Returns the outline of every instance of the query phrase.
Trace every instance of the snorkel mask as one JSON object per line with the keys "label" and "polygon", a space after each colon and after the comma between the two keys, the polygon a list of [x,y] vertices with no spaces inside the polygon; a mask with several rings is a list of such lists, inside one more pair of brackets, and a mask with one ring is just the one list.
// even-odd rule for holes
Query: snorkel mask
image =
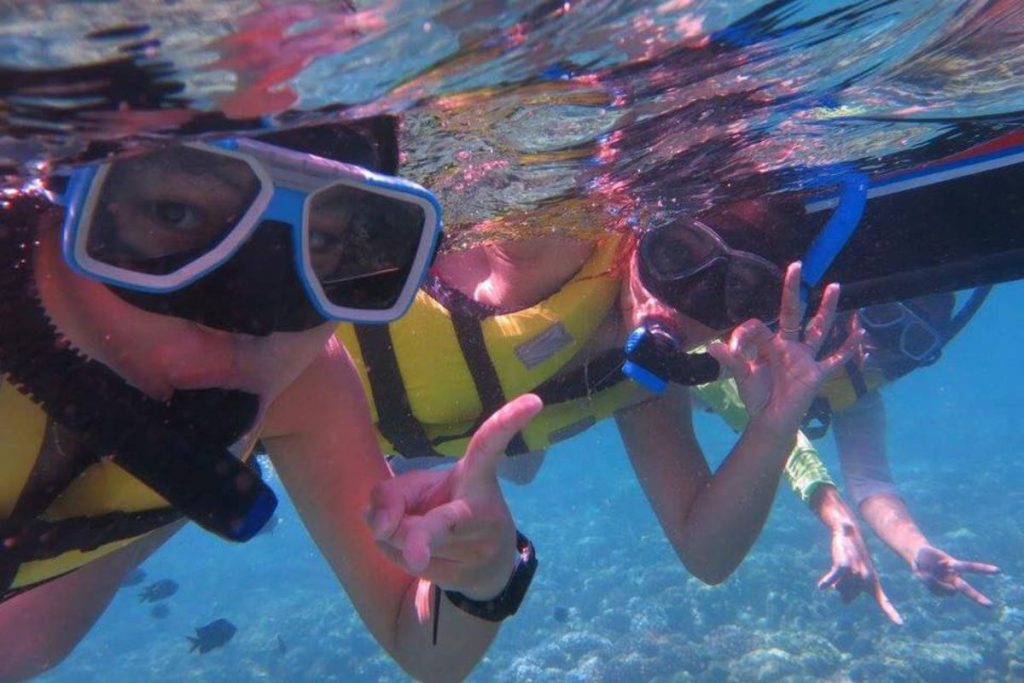
{"label": "snorkel mask", "polygon": [[638,273],[645,288],[661,301],[714,330],[727,330],[753,317],[771,323],[777,316],[778,298],[783,276],[781,269],[773,263],[753,253],[730,248],[717,233],[699,219],[680,221],[645,234],[639,241]]}
{"label": "snorkel mask", "polygon": [[[666,305],[716,331],[723,332],[754,318],[770,324],[778,319],[779,294],[785,273],[779,265],[753,252],[733,248],[714,230],[701,220],[684,216],[671,223],[646,231],[638,239],[638,273],[644,288]],[[627,340],[625,373],[652,391],[663,392],[669,380],[686,386],[717,380],[720,370],[718,363],[706,353],[685,353],[684,340],[669,340],[671,336],[664,327],[648,321],[636,329]],[[850,173],[845,179],[838,196],[836,210],[813,240],[803,258],[801,294],[805,303],[815,295],[825,273],[851,237],[863,215],[869,183],[867,177],[859,173]]]}
{"label": "snorkel mask", "polygon": [[[59,201],[66,206],[63,243],[65,259],[80,274],[105,282],[118,296],[147,311],[187,319],[224,331],[254,335],[307,330],[330,320],[383,323],[399,317],[411,303],[434,254],[441,230],[439,203],[429,191],[415,184],[356,164],[382,165],[364,137],[349,133],[335,150],[340,161],[241,137],[208,144],[176,145],[143,155],[74,170]],[[318,127],[338,139],[339,125]],[[287,145],[287,132],[275,137]]]}

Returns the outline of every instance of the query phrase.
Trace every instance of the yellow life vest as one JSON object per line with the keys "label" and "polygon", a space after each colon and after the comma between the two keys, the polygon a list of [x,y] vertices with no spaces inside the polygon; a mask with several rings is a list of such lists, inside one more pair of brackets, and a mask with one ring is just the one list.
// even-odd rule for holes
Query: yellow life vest
{"label": "yellow life vest", "polygon": [[815,439],[823,437],[829,429],[833,415],[841,413],[850,408],[860,397],[889,383],[889,379],[881,368],[872,365],[861,366],[854,360],[850,360],[842,370],[837,372],[825,382],[804,418],[801,429],[809,437]]}
{"label": "yellow life vest", "polygon": [[[547,385],[583,347],[619,300],[620,281],[613,268],[622,243],[618,236],[604,237],[578,273],[551,297],[531,307],[508,314],[479,315],[453,310],[421,288],[411,309],[398,321],[386,326],[341,324],[335,334],[352,354],[370,402],[382,450],[407,456],[461,456],[469,439],[481,422],[508,399]],[[580,372],[582,389],[550,404],[510,445],[509,454],[540,450],[569,437],[612,414],[637,394],[631,382],[621,381],[617,366],[609,370],[584,367]],[[614,382],[596,383],[613,376]]]}
{"label": "yellow life vest", "polygon": [[0,549],[0,601],[69,572],[125,546],[183,517],[166,500],[111,460],[100,456],[85,446],[75,434],[53,421],[40,406],[0,376]]}

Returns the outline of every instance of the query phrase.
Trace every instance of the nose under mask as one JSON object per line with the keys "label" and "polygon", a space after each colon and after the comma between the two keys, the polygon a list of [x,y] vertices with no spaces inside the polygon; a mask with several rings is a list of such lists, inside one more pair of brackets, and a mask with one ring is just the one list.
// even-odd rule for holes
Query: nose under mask
{"label": "nose under mask", "polygon": [[118,296],[134,306],[150,312],[190,320],[212,328],[234,333],[263,336],[278,332],[300,332],[320,325],[328,321],[314,306],[297,272],[291,227],[283,223],[267,221],[260,225],[249,240],[225,263],[193,284],[173,292],[156,294],[113,286],[109,286]]}

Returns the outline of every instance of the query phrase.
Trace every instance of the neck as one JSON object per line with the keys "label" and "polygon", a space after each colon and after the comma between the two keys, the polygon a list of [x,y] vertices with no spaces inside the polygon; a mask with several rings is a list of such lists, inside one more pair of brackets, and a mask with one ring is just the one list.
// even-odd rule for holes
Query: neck
{"label": "neck", "polygon": [[514,311],[533,306],[558,291],[582,266],[590,256],[594,247],[594,243],[559,237],[550,237],[488,244],[468,251],[447,255],[440,260],[438,266],[446,283],[458,289],[475,300],[493,307],[500,311]]}

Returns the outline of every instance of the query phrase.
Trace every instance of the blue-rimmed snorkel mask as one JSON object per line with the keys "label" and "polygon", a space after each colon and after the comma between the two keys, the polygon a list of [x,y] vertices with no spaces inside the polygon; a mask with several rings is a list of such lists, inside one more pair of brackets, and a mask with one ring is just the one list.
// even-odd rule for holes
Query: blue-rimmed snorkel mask
{"label": "blue-rimmed snorkel mask", "polygon": [[[66,206],[63,240],[65,260],[81,274],[104,282],[130,303],[151,312],[183,318],[225,331],[255,335],[306,330],[330,320],[389,323],[408,308],[431,262],[441,231],[441,210],[434,195],[417,184],[360,165],[383,166],[379,155],[367,154],[368,142],[350,133],[331,151],[340,161],[288,148],[290,132],[258,139],[233,138],[208,144],[175,145],[142,155],[74,170],[60,202]],[[306,129],[300,142],[303,149],[316,148],[316,129]],[[337,141],[342,124],[317,127]]]}

